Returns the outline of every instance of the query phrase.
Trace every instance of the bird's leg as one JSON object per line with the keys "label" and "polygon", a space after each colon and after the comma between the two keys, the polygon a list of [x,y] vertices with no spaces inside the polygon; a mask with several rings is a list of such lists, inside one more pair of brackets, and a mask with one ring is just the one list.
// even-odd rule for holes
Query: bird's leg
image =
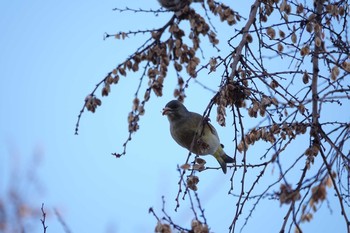
{"label": "bird's leg", "polygon": [[208,116],[204,116],[206,117],[203,117],[203,125],[209,123],[211,121],[209,117]]}

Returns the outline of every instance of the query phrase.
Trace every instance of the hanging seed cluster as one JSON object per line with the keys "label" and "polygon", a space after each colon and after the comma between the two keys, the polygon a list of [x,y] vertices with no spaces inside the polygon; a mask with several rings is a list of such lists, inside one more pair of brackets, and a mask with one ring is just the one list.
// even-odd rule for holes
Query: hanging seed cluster
{"label": "hanging seed cluster", "polygon": [[300,200],[301,196],[299,190],[293,190],[291,186],[286,184],[281,184],[280,189],[279,198],[281,206],[283,204],[289,204],[292,202],[294,202]]}
{"label": "hanging seed cluster", "polygon": [[253,145],[256,142],[262,140],[268,142],[272,144],[276,142],[277,138],[284,140],[291,138],[294,139],[297,135],[306,133],[308,126],[307,124],[299,123],[293,123],[289,124],[285,122],[286,123],[279,124],[275,123],[270,126],[262,127],[257,129],[253,129],[245,135],[243,140],[238,144],[237,150],[242,153],[248,149],[249,145]]}
{"label": "hanging seed cluster", "polygon": [[[167,25],[163,28],[156,30],[150,32],[153,42],[141,49],[116,68],[111,71],[98,86],[102,84],[101,95],[108,96],[111,91],[111,85],[116,84],[120,81],[121,76],[126,76],[130,72],[138,72],[140,68],[141,63],[146,64],[145,69],[145,74],[148,78],[148,87],[145,91],[143,100],[141,102],[137,96],[133,101],[132,111],[128,114],[129,132],[136,132],[139,128],[138,122],[139,116],[145,113],[144,105],[149,99],[152,92],[157,96],[162,96],[164,81],[168,71],[169,66],[171,63],[178,74],[178,85],[174,92],[174,96],[181,101],[185,98],[184,87],[184,79],[179,75],[183,70],[190,76],[195,78],[198,75],[196,70],[201,60],[197,57],[196,53],[200,46],[201,41],[200,37],[207,37],[210,43],[215,47],[219,42],[215,33],[211,30],[209,25],[204,18],[190,7],[191,1],[186,1],[186,4],[178,4],[176,8],[180,7],[182,9],[176,9],[178,21],[174,19]],[[226,5],[210,0],[207,3],[211,12],[230,25],[234,24],[240,20],[240,16]],[[92,95],[86,99],[85,107],[88,111],[95,112],[96,108],[102,104],[101,100]],[[191,29],[188,35],[179,27],[179,22],[188,22]],[[137,32],[130,33],[120,32],[113,36],[117,39],[124,39],[128,38],[130,34],[137,34]],[[164,41],[160,41],[165,31],[170,32],[170,37]],[[191,45],[184,43],[186,36],[192,43]],[[202,1],[193,1],[197,3]]]}

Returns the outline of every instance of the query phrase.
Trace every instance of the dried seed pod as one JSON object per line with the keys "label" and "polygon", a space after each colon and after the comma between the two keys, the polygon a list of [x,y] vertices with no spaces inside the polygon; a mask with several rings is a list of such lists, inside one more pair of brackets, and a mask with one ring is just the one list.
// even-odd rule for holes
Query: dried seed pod
{"label": "dried seed pod", "polygon": [[300,3],[297,7],[296,13],[299,14],[303,13],[304,9],[304,6]]}
{"label": "dried seed pod", "polygon": [[294,31],[291,36],[291,40],[294,45],[297,41],[297,37]]}
{"label": "dried seed pod", "polygon": [[110,86],[111,85],[107,84],[102,88],[102,96],[108,96],[108,95],[110,91]]}
{"label": "dried seed pod", "polygon": [[246,39],[248,43],[252,43],[253,39],[252,35],[248,33],[246,37]]}
{"label": "dried seed pod", "polygon": [[318,37],[316,37],[315,40],[315,44],[317,47],[321,47],[322,43],[322,40]]}
{"label": "dried seed pod", "polygon": [[276,35],[276,34],[275,30],[271,27],[269,27],[266,32],[268,36],[272,39],[274,39]]}
{"label": "dried seed pod", "polygon": [[309,81],[310,76],[309,76],[307,71],[305,69],[303,76],[303,78],[302,79],[304,84],[307,84]]}
{"label": "dried seed pod", "polygon": [[281,39],[285,38],[285,34],[284,31],[280,30],[279,31],[279,35]]}
{"label": "dried seed pod", "polygon": [[206,161],[203,159],[198,157],[197,159],[196,157],[196,163],[204,165],[205,163],[206,165]]}
{"label": "dried seed pod", "polygon": [[304,46],[300,51],[300,55],[302,56],[306,56],[310,53],[310,49],[308,45]]}
{"label": "dried seed pod", "polygon": [[181,165],[180,168],[184,170],[186,170],[190,169],[191,165],[186,163],[186,164]]}
{"label": "dried seed pod", "polygon": [[276,80],[272,80],[270,84],[270,86],[272,89],[276,89],[279,85],[279,84]]}
{"label": "dried seed pod", "polygon": [[340,72],[338,66],[334,66],[331,71],[331,78],[334,82],[336,80],[339,75]]}
{"label": "dried seed pod", "polygon": [[283,52],[284,47],[283,46],[281,43],[278,43],[277,50],[278,48],[278,52],[281,52],[279,53]]}

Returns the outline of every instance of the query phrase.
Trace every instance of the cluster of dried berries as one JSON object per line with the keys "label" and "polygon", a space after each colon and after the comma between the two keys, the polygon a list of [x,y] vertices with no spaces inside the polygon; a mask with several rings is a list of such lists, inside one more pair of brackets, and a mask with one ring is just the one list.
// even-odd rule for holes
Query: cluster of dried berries
{"label": "cluster of dried berries", "polygon": [[[267,96],[263,96],[259,101],[255,100],[253,100],[251,101],[251,105],[248,109],[248,113],[250,117],[252,117],[256,118],[258,114],[258,112],[260,116],[264,117],[266,112],[267,108],[273,105],[277,107],[278,106],[278,102],[276,98]],[[275,87],[275,86],[272,82],[270,86]]]}
{"label": "cluster of dried berries", "polygon": [[[157,96],[163,96],[163,83],[167,73],[170,60],[172,60],[176,71],[180,72],[185,67],[187,73],[192,77],[196,77],[196,69],[201,60],[195,55],[196,51],[199,47],[200,42],[199,35],[208,36],[209,40],[214,46],[219,43],[215,33],[211,31],[209,26],[206,22],[204,18],[188,6],[192,2],[204,2],[201,0],[193,0],[181,1],[177,0],[167,1],[160,1],[160,4],[167,9],[176,11],[181,10],[181,14],[177,15],[180,20],[186,20],[190,23],[191,31],[189,37],[193,43],[192,48],[183,42],[183,38],[185,34],[183,30],[179,28],[178,24],[173,21],[169,27],[169,31],[172,37],[164,42],[160,42],[159,40],[164,30],[152,31],[152,38],[158,43],[154,43],[148,48],[139,53],[136,53],[130,58],[107,75],[103,81],[102,96],[108,96],[111,90],[111,84],[116,84],[119,80],[119,76],[127,76],[127,70],[134,72],[138,72],[140,63],[144,61],[150,62],[155,66],[148,68],[147,74],[149,78],[148,85]],[[215,14],[220,16],[222,20],[226,20],[231,25],[241,18],[231,9],[226,5],[217,3],[214,1],[208,0],[211,11]],[[185,97],[182,78],[178,78],[179,87],[174,92],[174,96],[183,101]],[[96,107],[102,101],[97,101],[97,105],[94,101],[88,101],[86,106],[89,111],[95,111]],[[129,33],[121,32],[114,36],[118,39],[123,39],[127,37]],[[128,118],[129,122],[135,122],[138,116],[131,112]],[[138,128],[136,124],[130,124],[129,129],[134,132]]]}
{"label": "cluster of dried berries", "polygon": [[[209,229],[208,225],[199,221],[194,219],[191,223],[191,231],[189,232],[198,233],[209,233]],[[166,223],[162,223],[161,221],[158,221],[156,226],[155,228],[155,232],[158,233],[172,233],[172,230],[170,224]],[[182,231],[180,232],[184,232],[186,231]]]}
{"label": "cluster of dried berries", "polygon": [[281,124],[276,123],[270,126],[264,127],[262,127],[258,129],[253,129],[251,130],[244,136],[244,140],[243,140],[238,144],[237,149],[238,151],[242,153],[242,152],[247,150],[249,145],[253,145],[256,141],[263,140],[271,143],[272,144],[276,142],[276,136],[281,139],[284,140],[288,138],[294,138],[299,134],[304,134],[306,131],[308,126],[307,125],[302,123],[297,123],[299,122],[289,124],[285,122]]}
{"label": "cluster of dried berries", "polygon": [[132,110],[129,114],[128,117],[128,128],[129,132],[136,132],[139,128],[139,123],[138,125],[139,117],[139,116],[144,115],[145,111],[144,106],[145,100],[143,100],[140,104],[140,101],[136,96],[133,101]]}
{"label": "cluster of dried berries", "polygon": [[[333,184],[331,176],[327,176],[319,185],[312,187],[311,192],[311,197],[308,203],[312,210],[315,212],[317,211],[317,206],[315,206],[319,203],[322,203],[327,197],[327,192],[326,187],[330,188],[334,185]],[[307,205],[303,205],[302,210],[301,220],[302,222],[306,221],[309,222],[313,219],[313,214],[309,212],[311,211],[306,211],[307,209]],[[335,172],[333,172],[332,175],[333,179],[337,176]]]}
{"label": "cluster of dried berries", "polygon": [[178,86],[174,91],[174,97],[180,101],[181,102],[183,102],[185,97],[186,97],[184,90],[185,90],[184,85],[184,79],[183,81],[182,77],[178,77]]}
{"label": "cluster of dried berries", "polygon": [[283,204],[289,204],[293,201],[294,202],[298,200],[300,200],[301,196],[299,192],[299,190],[293,190],[290,185],[286,184],[281,184],[280,188],[280,192],[278,193],[277,193],[279,197],[280,202],[281,206]]}
{"label": "cluster of dried berries", "polygon": [[209,229],[208,225],[203,223],[198,220],[192,220],[191,225],[191,229],[193,233],[209,233]]}
{"label": "cluster of dried berries", "polygon": [[96,108],[102,104],[101,100],[95,97],[96,96],[88,95],[85,99],[85,107],[86,107],[88,111],[90,111],[94,113],[96,109]]}
{"label": "cluster of dried berries", "polygon": [[195,165],[194,163],[193,168],[194,170],[203,171],[205,168],[206,161],[203,159],[198,157],[198,158],[195,159]]}
{"label": "cluster of dried berries", "polygon": [[169,29],[170,30],[168,31],[174,35],[174,39],[169,39],[167,44],[170,51],[172,51],[171,57],[174,61],[174,66],[176,71],[178,71],[178,72],[182,70],[182,66],[186,65],[186,70],[189,75],[193,77],[196,77],[196,68],[200,61],[198,57],[195,56],[195,53],[196,49],[192,47],[189,47],[187,44],[183,43],[182,37],[184,34],[178,32],[183,32],[178,26],[177,24],[173,24]]}
{"label": "cluster of dried berries", "polygon": [[325,200],[327,196],[327,192],[326,189],[327,187],[330,188],[334,185],[333,184],[332,178],[336,178],[337,176],[336,172],[332,172],[331,177],[330,175],[325,178],[319,185],[312,188],[312,195],[309,204],[315,211],[316,209],[315,204],[316,204]]}
{"label": "cluster of dried berries", "polygon": [[306,214],[302,214],[301,217],[301,221],[304,222],[306,221],[309,222],[313,219],[313,214],[311,213],[304,213]]}
{"label": "cluster of dried berries", "polygon": [[335,17],[339,22],[339,18],[341,17],[344,17],[348,12],[346,11],[349,11],[348,6],[338,5],[337,3],[333,2],[327,2],[329,3],[326,7],[326,9],[327,13],[331,15],[331,17]]}
{"label": "cluster of dried berries", "polygon": [[128,128],[129,132],[135,132],[139,129],[139,125],[138,123],[139,119],[139,115],[133,111],[129,113],[128,118]]}
{"label": "cluster of dried berries", "polygon": [[309,156],[313,157],[317,156],[318,152],[319,154],[320,149],[320,145],[317,143],[313,143],[310,147],[306,149],[305,153],[304,153],[305,155],[311,157]]}
{"label": "cluster of dried berries", "polygon": [[247,89],[242,85],[237,82],[234,82],[229,79],[228,83],[221,87],[219,92],[214,99],[214,103],[218,104],[217,105],[217,116],[216,120],[221,126],[225,126],[226,111],[226,107],[229,106],[243,107],[245,102],[245,99],[250,95],[250,91]]}
{"label": "cluster of dried berries", "polygon": [[[267,22],[268,17],[271,15],[274,10],[276,5],[281,1],[279,0],[262,0],[261,3],[262,3],[259,10],[259,18],[261,22]],[[284,14],[282,14],[282,15],[285,21],[288,21],[288,16],[291,12],[291,7],[286,0],[283,0],[279,6],[279,11]]]}
{"label": "cluster of dried berries", "polygon": [[209,26],[201,15],[197,14],[193,9],[186,8],[185,7],[186,11],[183,11],[183,13],[180,18],[188,20],[190,24],[191,30],[191,34],[190,32],[189,37],[192,41],[194,50],[198,50],[200,43],[199,35],[208,36],[210,43],[214,46],[218,44],[219,42],[215,33],[215,32],[211,31]]}
{"label": "cluster of dried berries", "polygon": [[341,65],[341,66],[345,71],[350,73],[350,60],[348,61],[344,61]]}
{"label": "cluster of dried berries", "polygon": [[240,15],[235,12],[229,7],[226,5],[222,3],[219,3],[213,0],[207,0],[207,5],[208,3],[209,8],[214,14],[215,15],[219,15],[221,21],[226,21],[229,25],[233,25],[237,23],[237,21],[240,21]]}
{"label": "cluster of dried berries", "polygon": [[[304,7],[301,3],[296,6],[296,15],[300,15],[303,19],[300,24],[301,28],[297,29],[305,30],[310,33],[321,33],[320,36],[316,35],[313,41],[316,47],[323,48],[321,49],[325,50],[325,46],[324,39],[325,35],[322,31],[322,27],[317,20],[315,12],[307,15]],[[276,5],[281,1],[278,0],[264,0],[259,12],[260,20],[263,22],[267,22],[268,17],[271,15],[274,10]],[[339,6],[330,4],[326,6],[326,12],[332,16],[326,18],[326,22],[331,20],[329,19],[336,16],[339,22],[339,17],[343,17],[345,14],[345,9],[343,6]],[[292,12],[292,6],[285,0],[280,3],[278,11],[283,15],[284,20],[288,23],[288,17]],[[286,35],[283,31],[279,29],[279,37],[277,45],[277,52],[282,53],[285,46],[285,42],[283,41],[286,37]],[[302,57],[306,56],[310,54],[310,43],[308,42],[302,46],[300,50],[300,54]],[[270,39],[275,40],[277,34],[275,29],[270,26],[266,28],[266,33]],[[287,36],[290,37],[293,44],[297,43],[296,27],[293,24],[293,29],[291,34]]]}
{"label": "cluster of dried berries", "polygon": [[340,70],[339,70],[338,66],[334,66],[331,70],[331,80],[335,81],[339,75],[340,74]]}
{"label": "cluster of dried berries", "polygon": [[163,86],[164,78],[166,77],[168,69],[169,62],[169,58],[167,53],[166,44],[162,43],[160,43],[155,45],[147,51],[147,60],[151,62],[156,66],[148,69],[148,73],[147,74],[149,78],[148,86],[149,84],[149,86],[157,96],[162,96],[163,94],[162,89],[163,91]]}
{"label": "cluster of dried berries", "polygon": [[[193,170],[202,171],[206,168],[205,167],[206,161],[204,159],[197,157],[195,160],[195,162],[193,166],[192,167]],[[187,170],[191,168],[191,165],[189,164],[183,164],[180,169]]]}
{"label": "cluster of dried berries", "polygon": [[186,183],[187,183],[187,187],[192,190],[195,191],[199,190],[198,189],[197,185],[199,182],[199,178],[196,176],[192,175],[188,177]]}
{"label": "cluster of dried berries", "polygon": [[237,82],[235,82],[229,81],[220,91],[220,98],[221,96],[226,99],[226,101],[222,100],[220,102],[225,106],[229,106],[234,105],[240,108],[244,106],[244,103],[246,99],[250,96],[250,91],[244,86]]}
{"label": "cluster of dried berries", "polygon": [[310,202],[311,207],[315,203],[321,202],[325,200],[327,196],[326,186],[323,184],[321,184],[312,188],[312,196]]}
{"label": "cluster of dried berries", "polygon": [[155,228],[155,232],[158,233],[170,233],[172,232],[171,227],[170,225],[166,223],[162,223],[161,221],[158,221],[156,226]]}

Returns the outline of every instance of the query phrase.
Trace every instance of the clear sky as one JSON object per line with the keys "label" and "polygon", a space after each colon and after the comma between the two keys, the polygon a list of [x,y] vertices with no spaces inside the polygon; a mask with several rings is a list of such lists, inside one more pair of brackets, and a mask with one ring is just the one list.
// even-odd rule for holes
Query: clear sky
{"label": "clear sky", "polygon": [[[193,217],[187,202],[182,202],[179,212],[174,213],[178,178],[177,165],[183,164],[187,155],[186,150],[178,146],[170,137],[167,119],[161,115],[161,109],[172,97],[173,90],[177,82],[175,78],[167,77],[164,98],[158,98],[153,95],[146,107],[146,115],[140,120],[140,129],[129,143],[126,156],[116,160],[110,153],[123,151],[122,145],[127,137],[127,115],[131,108],[132,101],[141,73],[122,78],[117,86],[113,86],[110,96],[102,99],[102,105],[95,114],[86,111],[82,117],[78,136],[74,135],[75,123],[85,97],[106,74],[136,49],[143,39],[134,38],[124,41],[111,39],[103,40],[104,32],[113,33],[124,31],[159,27],[171,17],[170,13],[157,16],[150,14],[117,13],[111,10],[116,7],[123,8],[127,6],[132,8],[159,9],[157,1],[138,1],[37,1],[0,1],[0,106],[2,112],[0,116],[0,192],[3,197],[9,185],[14,185],[9,174],[12,163],[17,167],[29,167],[37,172],[37,178],[42,187],[39,193],[25,184],[17,184],[33,206],[40,208],[43,202],[49,215],[47,220],[48,232],[64,232],[53,212],[54,207],[60,212],[72,232],[153,232],[157,220],[147,212],[150,206],[161,216],[162,194],[166,199],[166,208],[180,225],[187,225]],[[230,176],[213,170],[200,173],[200,195],[206,210],[208,222],[214,232],[226,232],[234,215],[235,199],[227,195],[230,185]],[[266,228],[271,232],[277,232],[286,210],[281,211],[278,201],[265,201],[254,214],[245,232],[256,232]],[[211,93],[194,84],[192,91],[187,93],[186,105],[191,110],[202,113],[211,97]],[[311,228],[304,224],[305,228],[316,232],[321,229],[325,232],[340,232],[328,228],[327,221],[339,221],[342,230],[344,223],[336,213],[325,221],[322,216],[330,212],[324,207],[317,216]],[[232,145],[232,127],[221,128],[212,120],[218,131],[223,144]],[[41,155],[41,162],[36,161],[30,166],[33,155]],[[209,156],[206,161],[214,167],[218,164]],[[34,232],[42,232],[39,219]],[[18,177],[24,177],[27,173],[18,171]],[[229,146],[225,146],[228,153],[234,152]],[[338,214],[339,209],[336,205],[332,210]],[[219,84],[214,80],[210,80],[214,83],[213,90]],[[238,7],[249,9],[248,5]]]}

